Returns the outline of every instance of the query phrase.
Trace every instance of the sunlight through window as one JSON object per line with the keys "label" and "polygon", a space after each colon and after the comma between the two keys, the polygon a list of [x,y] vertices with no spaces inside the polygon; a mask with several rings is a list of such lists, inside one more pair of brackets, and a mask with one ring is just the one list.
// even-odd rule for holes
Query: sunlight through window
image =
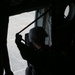
{"label": "sunlight through window", "polygon": [[[12,16],[9,17],[9,23],[8,30],[7,43],[8,50],[10,62],[11,68],[15,75],[25,75],[25,70],[27,66],[27,61],[23,60],[17,47],[15,43],[15,37],[16,33],[17,33],[22,29],[32,22],[35,18],[35,11],[30,11],[32,12],[27,12],[20,14]],[[28,33],[31,28],[35,26],[34,25],[33,23],[32,25],[22,32],[21,34],[23,37],[24,38],[25,37],[25,33]]]}
{"label": "sunlight through window", "polygon": [[65,10],[64,14],[64,18],[66,18],[68,15],[70,11],[70,9],[69,5],[68,5]]}

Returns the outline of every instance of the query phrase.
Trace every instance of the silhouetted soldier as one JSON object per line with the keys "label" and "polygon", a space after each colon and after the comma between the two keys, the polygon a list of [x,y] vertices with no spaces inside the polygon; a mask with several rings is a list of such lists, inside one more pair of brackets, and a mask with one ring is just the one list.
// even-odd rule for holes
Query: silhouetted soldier
{"label": "silhouetted soldier", "polygon": [[18,47],[23,58],[23,59],[27,60],[32,67],[32,75],[49,75],[50,71],[50,66],[49,66],[51,62],[52,61],[49,62],[50,58],[49,54],[50,56],[49,51],[50,47],[46,45],[45,44],[45,39],[48,35],[47,34],[42,27],[35,27],[31,29],[29,33],[29,39],[32,44],[33,44],[34,48],[32,47],[30,47],[26,45],[21,42],[22,38],[22,36],[18,34],[16,34],[16,38],[15,43],[16,41],[17,47]]}

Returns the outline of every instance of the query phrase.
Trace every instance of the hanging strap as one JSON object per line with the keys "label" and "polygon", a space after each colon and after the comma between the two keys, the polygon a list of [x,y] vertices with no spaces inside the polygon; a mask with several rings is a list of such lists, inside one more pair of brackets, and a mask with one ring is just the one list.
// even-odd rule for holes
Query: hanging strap
{"label": "hanging strap", "polygon": [[19,34],[20,33],[30,26],[39,19],[50,11],[50,7],[47,11],[37,18],[24,28],[17,33]]}

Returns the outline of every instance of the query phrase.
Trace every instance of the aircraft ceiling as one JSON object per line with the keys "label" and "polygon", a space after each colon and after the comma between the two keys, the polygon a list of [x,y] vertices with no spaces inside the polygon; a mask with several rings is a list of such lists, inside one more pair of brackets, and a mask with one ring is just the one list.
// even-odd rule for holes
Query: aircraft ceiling
{"label": "aircraft ceiling", "polygon": [[0,3],[0,7],[1,13],[8,13],[9,15],[13,15],[18,14],[24,12],[32,11],[37,9],[45,7],[50,5],[51,1],[49,0],[2,0]]}
{"label": "aircraft ceiling", "polygon": [[53,5],[52,6],[52,7],[56,6],[54,7],[60,7],[62,5],[61,11],[63,7],[64,9],[64,5],[66,8],[65,4],[72,3],[74,2],[75,4],[75,1],[73,0],[52,0],[54,1],[50,0],[1,0],[0,3],[0,13],[3,13],[1,14],[5,13],[9,15],[9,16],[12,15],[18,14],[21,13],[35,10],[39,9],[49,6]]}

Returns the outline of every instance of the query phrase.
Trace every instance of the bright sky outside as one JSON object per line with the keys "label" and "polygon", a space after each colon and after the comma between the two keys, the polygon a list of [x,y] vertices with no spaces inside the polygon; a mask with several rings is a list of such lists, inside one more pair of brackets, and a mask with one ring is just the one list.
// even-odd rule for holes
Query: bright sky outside
{"label": "bright sky outside", "polygon": [[[11,68],[15,75],[25,75],[25,69],[27,66],[27,62],[24,60],[23,60],[17,47],[15,43],[15,34],[19,32],[19,31],[25,27],[33,21],[34,21],[35,17],[35,11],[30,11],[32,12],[27,12],[20,14],[12,16],[9,17],[9,23],[8,30],[7,43],[8,50],[10,61]],[[24,39],[24,34],[29,32],[29,28],[30,29],[35,26],[34,25],[33,23],[32,25],[22,32],[21,34],[23,37]]]}

